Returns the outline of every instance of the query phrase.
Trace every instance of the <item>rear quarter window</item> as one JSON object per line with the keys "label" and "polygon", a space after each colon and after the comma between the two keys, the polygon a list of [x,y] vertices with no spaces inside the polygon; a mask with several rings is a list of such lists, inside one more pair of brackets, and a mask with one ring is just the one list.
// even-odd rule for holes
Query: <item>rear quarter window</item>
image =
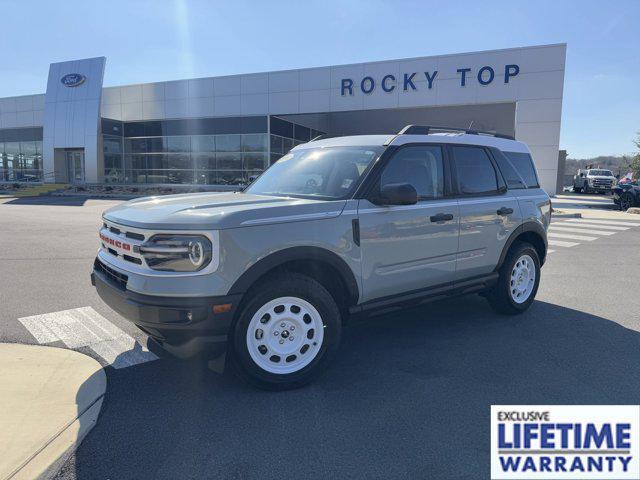
{"label": "rear quarter window", "polygon": [[529,188],[538,188],[539,186],[537,175],[531,155],[527,153],[511,152],[503,151],[504,154],[509,160],[517,172],[524,181],[528,189]]}

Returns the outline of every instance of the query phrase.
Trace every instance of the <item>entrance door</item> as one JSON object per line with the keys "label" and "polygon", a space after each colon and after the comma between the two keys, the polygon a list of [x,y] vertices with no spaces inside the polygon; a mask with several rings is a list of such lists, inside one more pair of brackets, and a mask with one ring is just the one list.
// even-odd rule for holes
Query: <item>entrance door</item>
{"label": "entrance door", "polygon": [[85,182],[84,159],[84,150],[70,150],[65,152],[65,159],[67,167],[67,177],[69,182],[73,184],[81,184]]}

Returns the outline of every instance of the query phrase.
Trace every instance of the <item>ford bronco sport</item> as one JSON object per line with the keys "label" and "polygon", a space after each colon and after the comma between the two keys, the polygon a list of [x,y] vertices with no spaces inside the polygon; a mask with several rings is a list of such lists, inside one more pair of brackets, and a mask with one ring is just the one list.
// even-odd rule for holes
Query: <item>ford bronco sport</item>
{"label": "ford bronco sport", "polygon": [[546,231],[550,221],[550,198],[540,187],[528,146],[505,136],[432,127],[408,126],[396,135],[351,136],[317,140],[295,147],[240,193],[203,193],[143,198],[124,203],[105,212],[100,235],[101,247],[93,265],[92,282],[103,300],[175,355],[186,356],[202,351],[214,356],[226,351],[245,378],[263,388],[282,389],[303,385],[325,368],[339,345],[343,322],[349,316],[461,294],[480,292],[497,312],[516,315],[527,309],[535,298],[547,249]]}

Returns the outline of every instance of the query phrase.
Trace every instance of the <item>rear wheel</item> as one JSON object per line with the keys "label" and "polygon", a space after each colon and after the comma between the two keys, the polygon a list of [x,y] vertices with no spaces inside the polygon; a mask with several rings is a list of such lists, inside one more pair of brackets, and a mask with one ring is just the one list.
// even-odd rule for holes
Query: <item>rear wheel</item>
{"label": "rear wheel", "polygon": [[625,211],[634,206],[634,199],[633,195],[627,192],[621,195],[620,200],[620,210]]}
{"label": "rear wheel", "polygon": [[577,193],[581,193],[582,189],[581,187],[574,187],[574,191]]}
{"label": "rear wheel", "polygon": [[540,282],[540,261],[536,250],[532,245],[524,242],[518,242],[512,246],[499,272],[499,278],[497,284],[487,293],[487,298],[493,309],[500,313],[509,314],[519,314],[526,310],[533,302]]}
{"label": "rear wheel", "polygon": [[341,334],[341,320],[339,308],[331,295],[320,283],[309,277],[298,274],[287,274],[270,278],[247,293],[249,300],[242,310],[234,329],[232,341],[233,359],[241,376],[258,387],[273,390],[284,390],[302,386],[322,372],[337,350]]}

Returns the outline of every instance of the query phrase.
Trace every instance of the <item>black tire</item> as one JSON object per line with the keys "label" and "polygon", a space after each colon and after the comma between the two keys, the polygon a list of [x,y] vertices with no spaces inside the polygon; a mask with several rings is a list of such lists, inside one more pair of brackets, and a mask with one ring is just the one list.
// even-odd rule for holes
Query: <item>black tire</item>
{"label": "black tire", "polygon": [[590,188],[589,190],[588,184],[589,183],[585,182],[583,187],[582,190],[585,194],[589,194],[590,192]]}
{"label": "black tire", "polygon": [[[487,293],[486,297],[489,303],[494,310],[499,313],[511,315],[519,314],[528,309],[533,302],[538,289],[540,278],[540,262],[538,254],[534,247],[530,244],[525,242],[516,242],[511,247],[499,271],[499,278],[497,284]],[[518,260],[526,254],[533,260],[535,267],[535,277],[533,289],[526,300],[521,303],[516,302],[512,297],[511,292],[511,273]]]}
{"label": "black tire", "polygon": [[574,187],[574,192],[579,193],[581,193],[582,189],[581,187]]}
{"label": "black tire", "polygon": [[629,208],[633,207],[633,206],[635,202],[633,195],[627,192],[624,192],[620,197],[620,207],[621,211],[625,211]]}
{"label": "black tire", "polygon": [[[286,273],[270,277],[247,292],[245,301],[241,308],[230,339],[230,353],[237,371],[246,381],[260,388],[270,390],[287,390],[301,387],[323,372],[335,354],[340,343],[342,322],[340,310],[331,294],[317,281],[307,276],[296,273]],[[247,331],[253,317],[259,309],[271,301],[281,297],[296,297],[310,303],[318,311],[323,327],[323,341],[314,358],[309,364],[292,373],[272,373],[260,367],[252,358],[247,343]]]}

